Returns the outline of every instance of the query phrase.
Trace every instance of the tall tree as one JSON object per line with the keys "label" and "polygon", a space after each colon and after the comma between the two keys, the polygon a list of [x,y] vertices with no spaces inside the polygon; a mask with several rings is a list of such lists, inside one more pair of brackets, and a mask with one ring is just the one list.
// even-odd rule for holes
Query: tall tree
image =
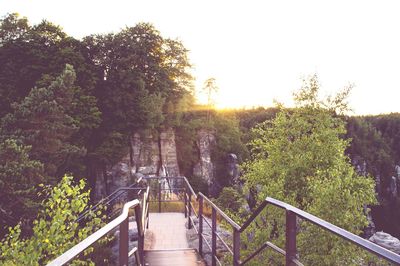
{"label": "tall tree", "polygon": [[181,112],[192,96],[191,77],[188,73],[189,64],[187,57],[187,51],[179,41],[163,38],[151,24],[141,23],[133,27],[129,27],[116,34],[99,35],[89,36],[84,40],[92,60],[101,71],[102,77],[97,84],[95,94],[99,101],[99,106],[102,113],[102,122],[99,134],[94,135],[90,151],[91,158],[107,159],[108,163],[112,163],[112,158],[108,158],[110,154],[118,154],[109,151],[117,147],[126,145],[123,138],[117,136],[121,134],[128,135],[133,131],[139,131],[143,129],[158,129],[162,126],[170,126],[176,122],[177,113]]}
{"label": "tall tree", "polygon": [[68,112],[72,107],[74,96],[74,89],[75,73],[72,66],[67,65],[63,73],[47,87],[39,88],[33,88],[27,97],[21,102],[12,105],[12,113],[7,114],[2,120],[1,129],[1,139],[13,138],[19,140],[25,145],[31,146],[30,155],[33,159],[42,162],[45,167],[45,173],[49,176],[54,176],[58,167],[69,155],[78,153],[82,155],[85,151],[82,147],[78,147],[68,142],[73,133],[77,132],[79,123]]}
{"label": "tall tree", "polygon": [[[3,225],[8,225],[15,224],[19,221],[33,217],[36,213],[37,208],[39,204],[36,191],[37,185],[43,181],[43,164],[38,161],[31,159],[29,153],[31,147],[24,145],[13,139],[7,139],[0,142],[0,223]],[[0,235],[3,235],[5,228],[0,227]]]}
{"label": "tall tree", "polygon": [[[312,76],[295,96],[297,107],[289,112],[283,109],[279,112],[274,120],[261,124],[254,132],[259,136],[252,143],[252,159],[246,164],[244,178],[248,188],[256,189],[258,202],[269,196],[286,202],[300,208],[354,233],[359,234],[368,223],[364,211],[366,205],[375,203],[374,182],[372,178],[360,176],[356,173],[345,153],[348,142],[340,137],[345,133],[345,125],[343,121],[337,114],[346,109],[345,101],[348,90],[327,101],[319,101],[318,96],[319,84],[316,76]],[[347,265],[351,264],[356,257],[363,257],[357,251],[356,247],[351,246],[311,224],[300,222],[298,233],[298,247],[301,261],[308,265],[330,265],[334,264]],[[281,246],[284,246],[284,217],[278,209],[272,208],[263,214],[259,223],[260,227],[255,227],[257,240],[247,243],[254,248],[269,239]],[[271,263],[279,264],[279,259],[271,252]]]}

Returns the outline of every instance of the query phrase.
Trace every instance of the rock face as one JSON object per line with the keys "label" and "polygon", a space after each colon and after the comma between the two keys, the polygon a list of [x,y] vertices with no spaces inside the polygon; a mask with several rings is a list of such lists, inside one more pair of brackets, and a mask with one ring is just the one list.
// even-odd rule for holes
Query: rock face
{"label": "rock face", "polygon": [[142,136],[138,133],[133,133],[131,139],[131,158],[133,170],[136,173],[141,173],[145,175],[153,175],[153,176],[157,175],[160,165],[160,156],[158,139],[154,139],[154,138],[151,134],[145,135],[147,136]]}
{"label": "rock face", "polygon": [[369,238],[375,234],[376,233],[376,229],[375,224],[373,221],[371,213],[368,209],[367,206],[364,206],[364,213],[366,213],[367,218],[368,222],[368,226],[364,229],[364,236],[365,238]]}
{"label": "rock face", "polygon": [[229,176],[232,184],[238,184],[239,182],[239,168],[238,159],[236,154],[230,153],[229,155],[228,153],[228,158],[227,167]]}
{"label": "rock face", "polygon": [[381,246],[398,254],[400,254],[400,240],[394,237],[389,234],[382,232],[376,232],[373,236],[369,238],[370,241],[375,243]]}
{"label": "rock face", "polygon": [[98,171],[96,178],[95,190],[96,198],[100,199],[103,196],[107,195],[118,188],[122,186],[126,186],[133,183],[135,179],[133,170],[129,154],[128,154],[119,162],[108,170],[102,171]]}
{"label": "rock face", "polygon": [[172,128],[160,133],[160,148],[161,162],[166,168],[166,170],[169,176],[179,176],[180,174],[177,157],[177,151],[174,130],[173,132]]}
{"label": "rock face", "polygon": [[140,134],[136,132],[132,134],[130,141],[130,153],[125,156],[122,160],[112,167],[102,166],[105,169],[99,169],[96,172],[96,177],[95,192],[98,199],[109,194],[119,187],[130,185],[135,181],[139,173],[148,176],[164,176],[168,173],[171,176],[180,176],[177,158],[175,134],[171,128],[163,131],[156,137],[150,134]]}
{"label": "rock face", "polygon": [[[121,161],[111,167],[102,165],[94,173],[96,182],[95,189],[96,198],[99,199],[111,193],[116,189],[122,186],[126,186],[131,184],[135,181],[137,176],[141,174],[145,176],[180,176],[180,172],[178,163],[177,150],[174,129],[168,128],[155,135],[143,132],[133,132],[130,139],[130,153],[125,156]],[[194,165],[193,171],[193,175],[201,178],[212,188],[215,184],[214,174],[215,170],[214,164],[211,160],[211,151],[216,139],[214,134],[209,130],[202,129],[198,132],[196,144],[198,151],[198,163]],[[236,155],[230,153],[227,167],[232,178],[235,182],[239,175]]]}
{"label": "rock face", "polygon": [[208,130],[199,130],[198,135],[197,145],[199,152],[199,162],[195,166],[193,170],[194,176],[202,177],[205,182],[210,186],[213,182],[214,178],[214,166],[211,160],[211,148],[215,141],[215,137],[213,133]]}

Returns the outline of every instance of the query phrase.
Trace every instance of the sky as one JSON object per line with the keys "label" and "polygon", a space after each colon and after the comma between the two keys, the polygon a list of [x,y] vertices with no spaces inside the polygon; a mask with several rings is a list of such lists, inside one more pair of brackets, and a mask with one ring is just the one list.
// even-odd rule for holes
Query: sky
{"label": "sky", "polygon": [[218,107],[232,107],[273,106],[274,100],[292,107],[292,94],[301,87],[302,79],[316,73],[319,77],[321,85],[322,95],[334,94],[350,84],[355,85],[348,101],[355,115],[377,114],[395,112],[400,112],[400,31],[399,1],[337,0],[333,1],[309,0],[296,1],[214,0],[115,0],[111,1],[95,0],[0,0],[0,16],[16,11],[22,16],[26,16],[33,25],[45,19],[61,26],[67,34],[78,38],[97,33],[117,32],[126,26],[133,26],[139,22],[149,22],[154,24],[164,37],[179,39],[189,51],[189,58],[193,66],[192,73],[195,78],[196,89],[200,91],[206,78],[214,77],[220,90],[214,99]]}

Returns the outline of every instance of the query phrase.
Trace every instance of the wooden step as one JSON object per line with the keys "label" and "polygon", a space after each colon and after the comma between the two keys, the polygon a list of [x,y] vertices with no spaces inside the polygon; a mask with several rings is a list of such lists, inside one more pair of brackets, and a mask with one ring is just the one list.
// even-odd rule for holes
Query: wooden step
{"label": "wooden step", "polygon": [[152,266],[197,266],[201,265],[202,266],[206,266],[205,262],[199,255],[195,249],[175,249],[173,250],[151,250],[145,251],[144,257],[145,265]]}

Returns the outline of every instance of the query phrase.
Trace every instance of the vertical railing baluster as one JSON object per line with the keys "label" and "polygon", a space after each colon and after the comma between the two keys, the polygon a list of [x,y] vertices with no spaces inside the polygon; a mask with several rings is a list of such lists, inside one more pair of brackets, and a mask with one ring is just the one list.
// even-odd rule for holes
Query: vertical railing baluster
{"label": "vertical railing baluster", "polygon": [[297,258],[296,236],[296,214],[290,210],[286,210],[286,262],[286,266],[290,266],[295,265],[292,260],[296,258]]}
{"label": "vertical railing baluster", "polygon": [[120,224],[119,229],[119,265],[122,266],[127,266],[128,264],[128,252],[129,230],[128,232],[129,226],[129,214],[128,217]]}
{"label": "vertical railing baluster", "polygon": [[192,210],[191,207],[191,203],[192,195],[190,190],[189,189],[188,205],[188,229],[191,229],[192,228],[191,217]]}
{"label": "vertical railing baluster", "polygon": [[187,217],[187,190],[185,187],[184,192],[184,213],[186,219]]}
{"label": "vertical railing baluster", "polygon": [[233,228],[233,265],[235,266],[239,266],[240,264],[240,232],[235,228]]}
{"label": "vertical railing baluster", "polygon": [[216,236],[216,232],[217,224],[216,226],[217,218],[216,211],[213,207],[212,209],[212,266],[216,266],[216,241],[217,241]]}
{"label": "vertical railing baluster", "polygon": [[203,231],[203,197],[201,196],[199,196],[199,208],[198,212],[199,218],[198,216],[199,222],[198,236],[199,238],[199,253],[202,257],[203,255],[203,239],[202,235]]}
{"label": "vertical railing baluster", "polygon": [[158,179],[158,212],[161,213],[161,179]]}
{"label": "vertical railing baluster", "polygon": [[134,211],[135,209],[135,217],[137,226],[138,234],[138,249],[140,260],[142,265],[144,265],[144,224],[143,226],[142,221],[140,205],[136,205]]}

